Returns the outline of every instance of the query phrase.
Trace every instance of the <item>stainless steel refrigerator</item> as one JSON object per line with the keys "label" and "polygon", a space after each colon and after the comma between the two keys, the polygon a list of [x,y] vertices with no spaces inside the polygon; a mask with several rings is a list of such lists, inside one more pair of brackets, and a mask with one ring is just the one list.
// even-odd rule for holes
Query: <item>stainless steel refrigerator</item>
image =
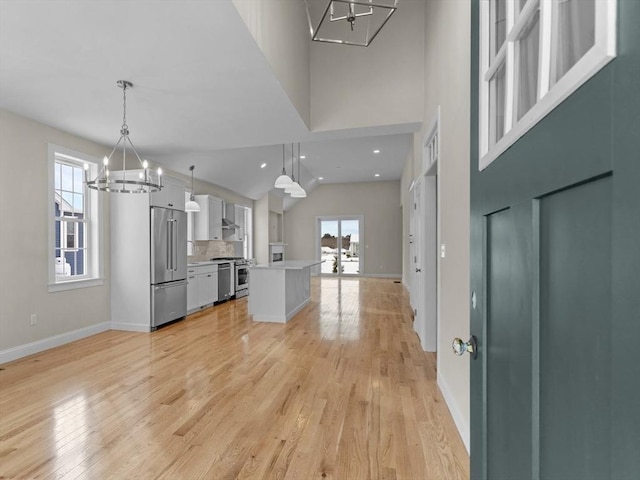
{"label": "stainless steel refrigerator", "polygon": [[163,324],[186,316],[187,306],[187,216],[185,212],[159,207],[151,207],[151,326],[153,330]]}

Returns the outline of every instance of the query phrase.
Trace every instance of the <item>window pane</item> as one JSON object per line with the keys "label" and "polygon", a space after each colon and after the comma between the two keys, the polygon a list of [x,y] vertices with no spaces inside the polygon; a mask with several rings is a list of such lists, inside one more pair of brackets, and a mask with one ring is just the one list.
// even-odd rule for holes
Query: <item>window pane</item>
{"label": "window pane", "polygon": [[73,193],[63,192],[61,196],[62,196],[62,204],[61,209],[62,215],[72,216],[73,212]]}
{"label": "window pane", "polygon": [[82,222],[78,222],[76,225],[77,232],[76,247],[79,248],[86,248],[85,237],[85,224]]}
{"label": "window pane", "polygon": [[74,211],[76,215],[75,216],[79,218],[82,218],[84,209],[83,206],[83,195],[77,193],[73,195],[73,203]]}
{"label": "window pane", "polygon": [[507,0],[493,0],[491,11],[492,18],[491,23],[491,52],[490,59],[492,61],[504,42],[506,37],[506,4]]}
{"label": "window pane", "polygon": [[84,275],[85,273],[85,267],[86,251],[83,249],[76,251],[76,270],[75,274],[78,275]]}
{"label": "window pane", "polygon": [[83,191],[83,171],[81,168],[75,167],[73,168],[74,180],[74,192],[78,193],[82,193]]}
{"label": "window pane", "polygon": [[521,119],[531,108],[537,102],[538,80],[539,38],[540,35],[539,10],[531,20],[518,43],[519,47],[518,83],[517,104],[517,120]]}
{"label": "window pane", "polygon": [[497,71],[495,75],[490,81],[490,140],[490,144],[493,145],[502,138],[504,134],[505,114],[505,65],[503,64]]}
{"label": "window pane", "polygon": [[552,67],[551,83],[553,86],[595,43],[595,0],[557,0],[557,15],[556,28],[553,34],[552,46],[554,50],[555,63]]}
{"label": "window pane", "polygon": [[68,191],[73,191],[73,168],[68,165],[62,164],[61,167],[62,180],[61,189]]}

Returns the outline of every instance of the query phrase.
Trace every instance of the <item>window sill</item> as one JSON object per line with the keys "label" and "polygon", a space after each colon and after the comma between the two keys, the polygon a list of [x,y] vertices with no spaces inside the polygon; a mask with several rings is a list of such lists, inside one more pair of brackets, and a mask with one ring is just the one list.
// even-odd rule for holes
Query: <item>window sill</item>
{"label": "window sill", "polygon": [[105,283],[103,278],[87,278],[89,279],[70,280],[56,283],[52,283],[48,285],[48,292],[54,292],[63,291],[76,289],[93,287],[97,286],[101,286]]}

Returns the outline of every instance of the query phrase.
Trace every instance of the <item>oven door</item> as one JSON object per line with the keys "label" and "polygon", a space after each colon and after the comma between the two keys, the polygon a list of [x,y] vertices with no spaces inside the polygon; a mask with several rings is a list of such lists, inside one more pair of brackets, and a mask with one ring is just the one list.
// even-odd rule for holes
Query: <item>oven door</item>
{"label": "oven door", "polygon": [[248,280],[249,270],[247,265],[239,265],[235,267],[236,269],[236,291],[248,288]]}

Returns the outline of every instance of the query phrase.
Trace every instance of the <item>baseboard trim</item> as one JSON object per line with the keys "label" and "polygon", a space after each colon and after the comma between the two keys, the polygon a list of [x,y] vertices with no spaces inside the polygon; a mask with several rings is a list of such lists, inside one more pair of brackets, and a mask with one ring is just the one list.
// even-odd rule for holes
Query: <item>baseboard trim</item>
{"label": "baseboard trim", "polygon": [[360,276],[362,277],[369,278],[385,278],[398,279],[402,279],[402,275],[400,274],[364,274]]}
{"label": "baseboard trim", "polygon": [[110,325],[111,330],[127,331],[136,332],[143,332],[150,333],[150,326],[147,324],[135,324],[120,322],[111,322]]}
{"label": "baseboard trim", "polygon": [[110,330],[110,322],[103,322],[98,324],[67,332],[50,337],[0,351],[0,364],[6,363],[53,348],[100,333]]}
{"label": "baseboard trim", "polygon": [[444,377],[438,373],[437,376],[437,383],[438,385],[452,417],[467,451],[470,455],[470,431],[469,426],[466,422],[458,406]]}

